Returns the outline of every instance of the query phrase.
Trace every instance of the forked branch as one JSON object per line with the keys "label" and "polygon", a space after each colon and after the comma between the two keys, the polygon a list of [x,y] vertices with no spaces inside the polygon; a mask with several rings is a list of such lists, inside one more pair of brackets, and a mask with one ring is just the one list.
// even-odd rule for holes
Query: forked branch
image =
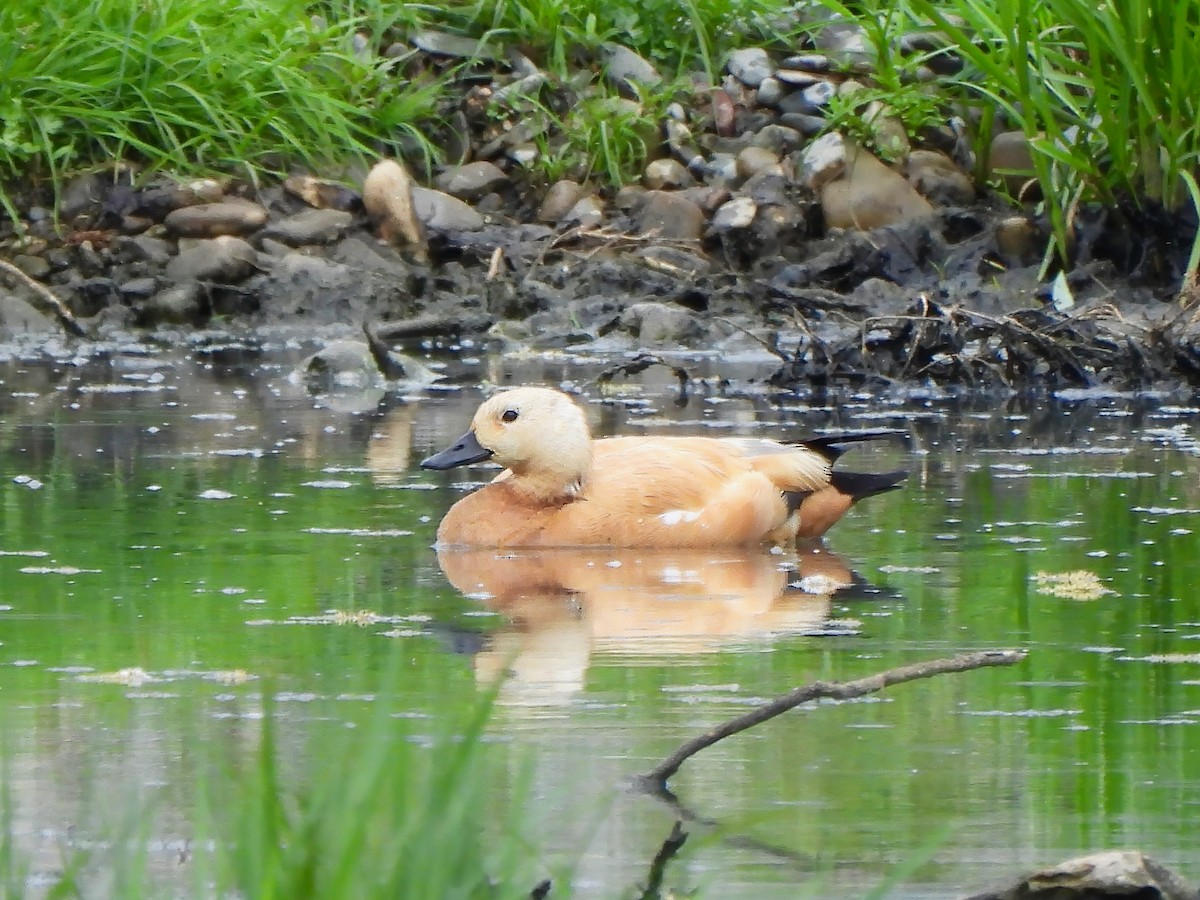
{"label": "forked branch", "polygon": [[651,771],[636,779],[635,785],[653,794],[665,792],[667,780],[672,777],[686,760],[700,751],[722,740],[775,717],[803,703],[822,698],[845,700],[876,692],[889,686],[922,678],[992,666],[1008,666],[1023,660],[1027,654],[1020,650],[993,650],[961,654],[957,656],[902,666],[862,678],[844,682],[815,682],[795,689],[747,713],[729,720],[686,742]]}

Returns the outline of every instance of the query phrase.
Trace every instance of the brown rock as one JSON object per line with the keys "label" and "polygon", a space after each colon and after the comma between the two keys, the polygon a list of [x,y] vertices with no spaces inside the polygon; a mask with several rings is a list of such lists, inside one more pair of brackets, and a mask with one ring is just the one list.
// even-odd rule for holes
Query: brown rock
{"label": "brown rock", "polygon": [[317,209],[334,209],[348,211],[361,201],[357,194],[344,186],[325,181],[306,175],[292,175],[285,180],[283,186],[285,191]]}
{"label": "brown rock", "polygon": [[933,214],[933,207],[896,171],[888,167],[871,154],[859,148],[846,146],[846,169],[842,177],[825,185],[820,194],[826,227],[869,230]]}
{"label": "brown rock", "polygon": [[420,246],[424,243],[423,229],[415,211],[412,180],[405,168],[394,160],[382,160],[373,167],[364,180],[363,189],[363,204],[368,214],[376,224],[382,237],[390,243],[399,242]]}
{"label": "brown rock", "polygon": [[584,196],[585,188],[575,181],[564,179],[555,183],[549,188],[537,213],[537,220],[546,223],[556,223],[562,220],[572,208]]}
{"label": "brown rock", "polygon": [[737,154],[737,173],[739,177],[745,179],[764,174],[783,174],[779,156],[776,152],[766,147],[748,146]]}
{"label": "brown rock", "polygon": [[268,212],[259,204],[244,200],[232,198],[220,202],[199,204],[174,210],[165,217],[164,224],[171,233],[179,237],[209,238],[224,235],[245,235],[258,229],[268,222]]}
{"label": "brown rock", "polygon": [[705,224],[703,212],[697,204],[685,197],[675,193],[659,191],[650,191],[638,217],[638,227],[641,232],[654,232],[661,238],[667,240],[699,240],[703,232]]}
{"label": "brown rock", "polygon": [[644,185],[650,190],[676,189],[688,187],[694,184],[694,179],[684,166],[677,160],[668,158],[654,160],[647,164],[642,179]]}
{"label": "brown rock", "polygon": [[904,174],[910,184],[923,196],[937,205],[950,206],[968,205],[974,200],[975,192],[971,178],[964,172],[946,155],[936,151],[926,150],[914,150],[908,155],[903,167]]}
{"label": "brown rock", "polygon": [[1026,136],[1019,130],[999,133],[993,139],[989,150],[988,165],[989,175],[1000,180],[1011,195],[1019,199],[1032,201],[1040,198],[1040,190],[1037,190],[1036,171],[1033,162],[1032,149]]}

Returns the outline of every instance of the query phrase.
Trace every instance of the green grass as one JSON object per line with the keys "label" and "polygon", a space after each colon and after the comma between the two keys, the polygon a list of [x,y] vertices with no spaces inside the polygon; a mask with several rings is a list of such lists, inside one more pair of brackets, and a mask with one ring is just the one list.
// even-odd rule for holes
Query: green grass
{"label": "green grass", "polygon": [[155,0],[63,0],[48,7],[25,3],[0,4],[0,182],[43,178],[58,186],[65,175],[93,163],[130,159],[155,170],[238,172],[251,177],[298,162],[327,166],[388,152],[403,138],[425,149],[418,124],[433,112],[438,86],[411,83],[392,70],[396,64],[369,51],[356,52],[356,33],[378,44],[395,23],[358,11],[347,3],[327,4],[338,17],[314,20],[304,0]]}
{"label": "green grass", "polygon": [[[920,28],[936,30],[967,63],[961,75],[945,83],[980,114],[976,145],[984,155],[997,119],[1029,137],[1058,256],[1069,258],[1074,216],[1081,204],[1096,202],[1110,208],[1127,201],[1175,212],[1198,201],[1193,179],[1200,159],[1200,68],[1195,65],[1200,38],[1200,0],[1043,0],[906,0],[896,33]],[[1193,278],[1200,245],[1193,244],[1188,278]]]}
{"label": "green grass", "polygon": [[[578,87],[582,102],[559,116],[542,142],[541,175],[577,173],[616,184],[635,180],[657,144],[653,131],[662,104],[642,97],[642,110],[608,116],[599,60],[605,42],[620,42],[655,63],[669,86],[679,76],[703,71],[715,83],[729,50],[755,44],[800,49],[800,19],[783,0],[463,0],[440,4],[347,0],[62,0],[46,8],[33,3],[0,3],[0,185],[47,183],[58,192],[67,176],[89,167],[127,160],[148,171],[233,173],[253,180],[298,164],[335,177],[351,163],[400,153],[430,165],[437,153],[424,135],[456,97],[453,68],[432,71],[411,52],[390,58],[381,52],[418,28],[440,28],[519,48],[550,74],[553,84]],[[821,0],[826,8],[863,25],[877,61],[866,91],[834,102],[831,123],[870,144],[876,125],[864,112],[865,100],[880,100],[914,133],[955,104],[967,114],[981,158],[998,128],[1017,128],[1030,139],[1056,255],[1070,259],[1075,215],[1083,204],[1136,205],[1173,215],[1200,205],[1195,177],[1200,157],[1200,0]],[[914,80],[920,56],[904,57],[894,49],[902,34],[920,30],[936,32],[966,63],[959,75],[940,79],[932,94]],[[1200,246],[1190,233],[1188,280],[1195,276]],[[15,203],[0,190],[0,201],[16,219]]]}

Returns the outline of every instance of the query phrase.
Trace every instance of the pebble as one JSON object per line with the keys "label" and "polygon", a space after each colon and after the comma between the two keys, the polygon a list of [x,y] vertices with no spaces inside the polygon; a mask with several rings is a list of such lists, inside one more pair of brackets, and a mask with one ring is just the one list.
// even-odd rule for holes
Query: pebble
{"label": "pebble", "polygon": [[318,245],[331,243],[344,235],[353,223],[353,216],[348,212],[335,209],[312,209],[272,222],[261,231],[261,237],[277,240],[290,246]]}
{"label": "pebble", "polygon": [[650,190],[677,189],[689,187],[694,184],[695,180],[684,165],[675,159],[665,158],[651,161],[646,167],[642,179],[644,185]]}
{"label": "pebble", "polygon": [[767,51],[761,48],[747,48],[733,51],[726,64],[726,71],[743,84],[749,87],[759,87],[765,79],[771,76],[774,71],[774,66]]}
{"label": "pebble", "polygon": [[237,199],[229,199],[214,203],[204,203],[174,210],[165,217],[164,224],[173,235],[180,237],[209,238],[224,235],[243,235],[251,233],[265,225],[269,217],[266,209],[254,202]]}
{"label": "pebble", "polygon": [[507,174],[500,167],[489,161],[477,161],[467,164],[453,167],[439,174],[435,180],[436,187],[441,191],[464,200],[477,200],[507,183],[509,179]]}

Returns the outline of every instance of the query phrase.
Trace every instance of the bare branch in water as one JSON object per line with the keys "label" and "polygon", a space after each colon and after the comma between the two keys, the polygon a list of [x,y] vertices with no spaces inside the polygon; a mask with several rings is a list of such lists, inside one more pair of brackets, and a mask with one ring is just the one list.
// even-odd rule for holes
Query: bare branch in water
{"label": "bare branch in water", "polygon": [[815,682],[795,689],[747,713],[725,722],[705,733],[686,742],[651,771],[635,779],[636,786],[651,793],[666,791],[666,783],[687,759],[704,749],[722,740],[775,717],[803,703],[822,698],[845,700],[879,691],[891,685],[942,674],[966,671],[984,667],[1012,665],[1026,658],[1025,650],[993,650],[961,654],[956,656],[898,667],[866,677],[844,682]]}

